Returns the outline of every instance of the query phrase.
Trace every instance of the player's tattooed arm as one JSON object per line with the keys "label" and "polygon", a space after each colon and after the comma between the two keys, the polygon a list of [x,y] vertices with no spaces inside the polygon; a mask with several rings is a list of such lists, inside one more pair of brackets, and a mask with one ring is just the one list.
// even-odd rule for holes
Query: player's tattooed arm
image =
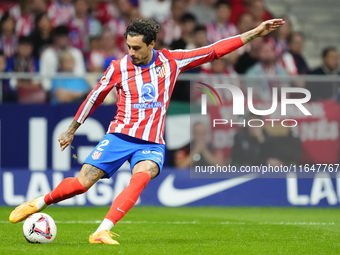
{"label": "player's tattooed arm", "polygon": [[277,29],[283,25],[284,25],[285,21],[282,19],[273,19],[262,22],[258,27],[257,27],[253,29],[242,34],[241,35],[241,39],[244,44],[248,43],[249,42],[258,37],[262,37]]}
{"label": "player's tattooed arm", "polygon": [[256,29],[254,29],[249,31],[248,31],[242,34],[241,35],[241,39],[244,44],[245,44],[251,41],[257,37],[254,30]]}
{"label": "player's tattooed arm", "polygon": [[97,182],[98,180],[104,176],[104,174],[103,170],[100,169],[91,165],[89,165],[87,164],[85,169],[84,172],[84,177],[86,177],[87,181],[93,182]]}
{"label": "player's tattooed arm", "polygon": [[73,140],[74,136],[74,134],[81,124],[73,120],[68,129],[60,134],[58,138],[58,140],[60,143],[61,151],[62,151],[69,145],[70,145]]}

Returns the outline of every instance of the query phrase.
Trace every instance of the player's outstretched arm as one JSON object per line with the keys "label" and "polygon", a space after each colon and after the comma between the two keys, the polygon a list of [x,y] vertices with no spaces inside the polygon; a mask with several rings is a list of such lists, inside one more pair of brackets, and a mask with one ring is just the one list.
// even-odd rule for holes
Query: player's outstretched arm
{"label": "player's outstretched arm", "polygon": [[262,37],[277,29],[282,26],[286,22],[282,19],[273,19],[262,22],[258,27],[257,27],[249,31],[242,34],[241,35],[241,39],[244,44],[245,44],[258,37]]}
{"label": "player's outstretched arm", "polygon": [[70,145],[73,140],[74,136],[74,134],[81,124],[74,120],[73,120],[68,129],[60,134],[58,138],[58,140],[60,143],[61,151],[63,151],[69,145]]}

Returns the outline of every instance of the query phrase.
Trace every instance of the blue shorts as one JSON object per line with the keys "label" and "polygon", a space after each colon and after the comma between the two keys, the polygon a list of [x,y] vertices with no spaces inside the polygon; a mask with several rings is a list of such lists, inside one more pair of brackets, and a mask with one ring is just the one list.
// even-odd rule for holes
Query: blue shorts
{"label": "blue shorts", "polygon": [[146,141],[123,134],[112,134],[110,133],[105,135],[103,139],[98,144],[87,158],[84,163],[92,165],[106,172],[103,178],[109,178],[128,160],[130,163],[131,172],[136,163],[145,160],[150,160],[156,162],[159,168],[159,174],[161,171],[163,166],[165,154],[165,145],[161,144],[158,144]]}

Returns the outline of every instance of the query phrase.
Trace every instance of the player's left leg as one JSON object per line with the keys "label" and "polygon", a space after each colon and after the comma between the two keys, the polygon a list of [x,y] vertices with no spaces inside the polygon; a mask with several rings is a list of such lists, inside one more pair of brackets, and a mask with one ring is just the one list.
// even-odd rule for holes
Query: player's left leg
{"label": "player's left leg", "polygon": [[[101,240],[98,237],[105,233],[109,232],[114,225],[134,206],[138,199],[141,193],[147,185],[151,179],[157,176],[159,172],[159,166],[154,162],[150,160],[141,161],[134,165],[132,172],[132,177],[129,184],[117,197],[113,202],[111,207],[105,218],[101,224],[96,231],[96,232],[91,235],[89,239],[90,243],[106,243]],[[99,242],[95,242],[96,238]]]}
{"label": "player's left leg", "polygon": [[159,171],[158,166],[155,162],[148,160],[144,160],[146,161],[141,161],[135,165],[132,171],[132,177],[129,184],[117,197],[114,201],[108,213],[105,218],[109,220],[114,224],[115,224],[134,206],[138,199],[141,193],[147,185],[151,179],[157,176]]}

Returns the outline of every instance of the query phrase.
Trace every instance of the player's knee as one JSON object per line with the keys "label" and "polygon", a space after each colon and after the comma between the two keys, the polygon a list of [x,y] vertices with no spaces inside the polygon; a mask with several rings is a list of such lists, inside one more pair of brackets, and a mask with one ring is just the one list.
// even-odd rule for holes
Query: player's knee
{"label": "player's knee", "polygon": [[88,189],[87,190],[93,186],[98,180],[104,176],[104,171],[98,168],[88,164],[84,164],[77,178],[84,188]]}
{"label": "player's knee", "polygon": [[154,162],[150,160],[144,160],[146,161],[141,161],[136,164],[133,169],[132,172],[134,174],[138,172],[146,172],[150,174],[150,179],[154,178],[158,175],[159,171],[159,169],[158,165]]}

